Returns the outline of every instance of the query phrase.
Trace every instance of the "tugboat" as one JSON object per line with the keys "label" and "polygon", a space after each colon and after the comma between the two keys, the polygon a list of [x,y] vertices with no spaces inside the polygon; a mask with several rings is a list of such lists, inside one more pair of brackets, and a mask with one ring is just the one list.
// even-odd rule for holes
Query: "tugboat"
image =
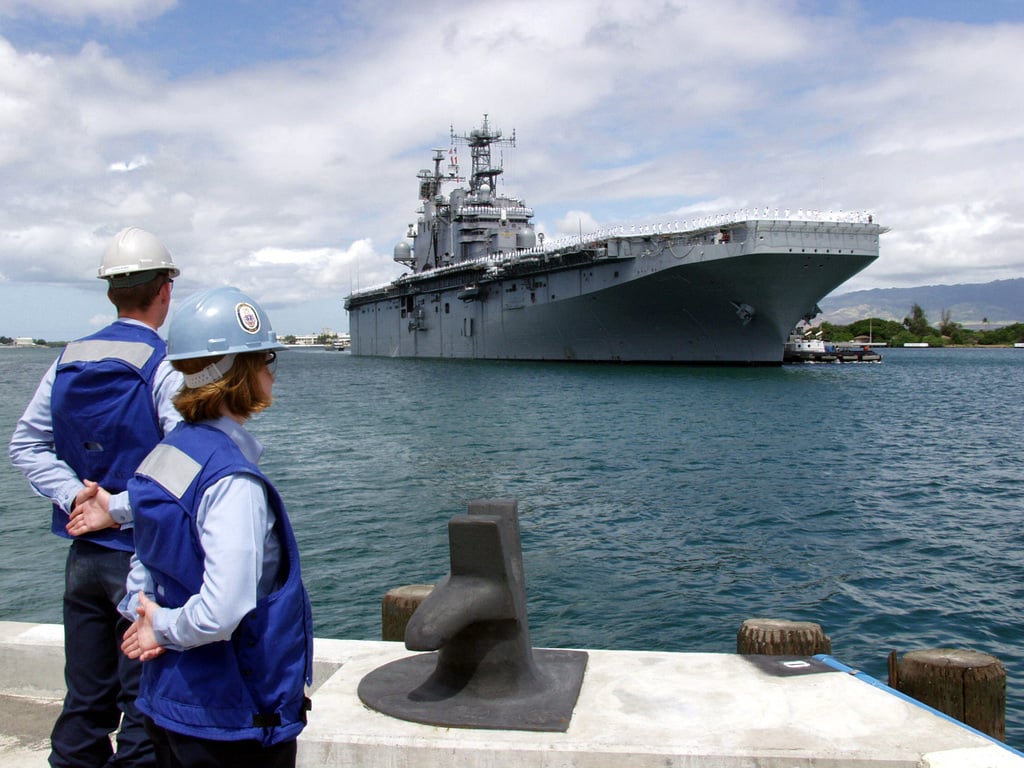
{"label": "tugboat", "polygon": [[839,356],[832,345],[828,345],[820,338],[805,338],[801,333],[794,331],[790,336],[785,345],[783,359],[784,363],[825,362],[839,362]]}
{"label": "tugboat", "polygon": [[857,362],[881,362],[882,356],[868,345],[864,344],[841,343],[835,344],[823,341],[820,337],[808,338],[798,331],[792,331],[785,345],[783,363],[834,363]]}
{"label": "tugboat", "polygon": [[[498,191],[503,168],[491,151],[496,146],[516,147],[515,131],[508,139],[484,117],[482,126],[462,136],[451,131],[447,167],[444,150],[434,149],[433,168],[418,172],[420,207],[404,241],[395,246],[394,259],[408,271],[388,284],[356,291],[346,298],[353,355],[553,361],[597,361],[748,365],[781,365],[788,332],[802,319],[818,315],[817,301],[878,258],[880,234],[887,231],[866,214],[749,210],[692,221],[615,228],[577,237],[547,240],[532,227],[533,210],[520,198]],[[468,179],[461,176],[457,147],[469,146],[472,167]]]}

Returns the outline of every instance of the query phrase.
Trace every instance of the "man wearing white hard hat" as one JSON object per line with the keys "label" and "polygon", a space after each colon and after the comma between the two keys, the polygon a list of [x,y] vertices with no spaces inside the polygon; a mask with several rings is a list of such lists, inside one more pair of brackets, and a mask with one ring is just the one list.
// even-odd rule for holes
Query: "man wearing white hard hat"
{"label": "man wearing white hard hat", "polygon": [[[117,320],[94,334],[69,343],[42,380],[15,429],[8,449],[12,464],[26,476],[34,491],[52,501],[52,533],[72,540],[67,559],[63,608],[67,693],[61,713],[52,729],[50,764],[57,767],[155,766],[154,750],[135,705],[141,665],[120,653],[121,636],[130,624],[117,612],[134,549],[132,511],[128,501],[127,482],[142,459],[181,419],[171,400],[182,386],[182,376],[165,361],[166,344],[156,331],[168,317],[173,279],[180,274],[165,246],[151,233],[131,226],[114,236],[102,258],[97,276],[107,282],[107,297],[117,309]],[[116,754],[108,735],[116,731]]]}

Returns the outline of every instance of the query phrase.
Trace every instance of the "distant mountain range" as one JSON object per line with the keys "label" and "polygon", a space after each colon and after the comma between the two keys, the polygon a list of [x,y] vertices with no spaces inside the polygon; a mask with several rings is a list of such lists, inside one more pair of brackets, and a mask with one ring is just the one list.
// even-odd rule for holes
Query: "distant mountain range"
{"label": "distant mountain range", "polygon": [[819,303],[822,313],[814,322],[826,321],[838,325],[847,325],[855,321],[872,317],[900,321],[909,315],[915,303],[922,307],[931,326],[937,326],[942,320],[944,312],[949,312],[951,321],[971,329],[1007,325],[1024,322],[1024,277],[978,284],[938,285],[904,288],[870,289],[826,297]]}

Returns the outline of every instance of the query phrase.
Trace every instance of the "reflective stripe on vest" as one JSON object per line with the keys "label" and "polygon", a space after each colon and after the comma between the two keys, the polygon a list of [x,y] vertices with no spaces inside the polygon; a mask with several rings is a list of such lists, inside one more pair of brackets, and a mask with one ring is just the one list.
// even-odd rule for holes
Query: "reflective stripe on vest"
{"label": "reflective stripe on vest", "polygon": [[202,466],[186,453],[175,447],[166,443],[160,443],[151,451],[138,467],[136,473],[151,478],[179,500],[182,498],[201,470]]}
{"label": "reflective stripe on vest", "polygon": [[141,342],[120,341],[100,339],[88,339],[69,343],[60,359],[61,364],[79,362],[94,362],[105,359],[114,359],[123,361],[141,370],[155,350],[151,345]]}

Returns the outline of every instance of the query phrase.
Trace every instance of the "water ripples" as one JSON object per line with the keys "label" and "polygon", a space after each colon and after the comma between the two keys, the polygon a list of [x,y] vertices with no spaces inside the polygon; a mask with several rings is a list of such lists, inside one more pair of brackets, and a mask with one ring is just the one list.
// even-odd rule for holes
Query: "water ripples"
{"label": "water ripples", "polygon": [[[1018,350],[888,350],[881,365],[794,366],[777,369],[719,369],[367,359],[332,353],[290,352],[281,355],[275,405],[251,424],[268,448],[262,467],[280,488],[295,522],[319,637],[379,638],[381,596],[395,585],[437,581],[448,569],[447,521],[475,498],[511,497],[519,500],[532,636],[536,646],[732,652],[741,621],[757,615],[817,621],[830,633],[836,657],[885,680],[887,652],[944,646],[973,648],[998,656],[1008,670],[1008,741],[1021,746],[1024,667],[1024,544],[1018,527],[1024,499],[1021,429],[1024,425],[1024,355]],[[0,619],[59,621],[62,548],[45,536],[47,513],[9,466],[0,476],[5,518],[5,564],[0,564]],[[19,368],[26,359],[0,354],[0,381],[12,393],[0,412],[7,435],[51,356]]]}

